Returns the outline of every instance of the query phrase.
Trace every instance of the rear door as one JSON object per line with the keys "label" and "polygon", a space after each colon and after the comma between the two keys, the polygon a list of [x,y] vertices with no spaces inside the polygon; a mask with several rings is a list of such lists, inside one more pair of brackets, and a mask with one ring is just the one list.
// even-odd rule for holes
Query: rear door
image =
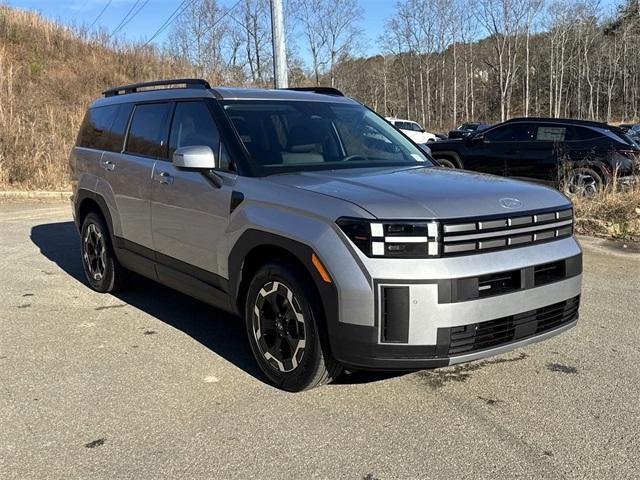
{"label": "rear door", "polygon": [[187,274],[211,285],[217,286],[217,275],[227,268],[219,266],[217,254],[219,242],[223,240],[228,223],[234,173],[221,171],[222,185],[218,186],[202,171],[188,170],[175,167],[170,159],[177,148],[189,146],[209,146],[222,163],[221,167],[227,167],[227,154],[221,142],[219,133],[206,100],[176,102],[170,131],[168,155],[157,163],[153,178],[151,212],[154,248],[157,252],[158,274],[161,281],[172,284],[176,281],[175,270]]}
{"label": "rear door", "polygon": [[526,126],[523,138],[519,145],[517,158],[508,164],[508,172],[509,176],[546,183],[554,183],[557,179],[557,173],[558,161],[571,153],[567,141],[572,140],[573,130],[571,126],[556,124],[522,124]]}
{"label": "rear door", "polygon": [[127,241],[126,248],[148,256],[153,246],[151,231],[151,179],[156,160],[165,154],[169,112],[171,104],[167,102],[139,104],[134,106],[124,152],[120,153],[105,154],[102,159],[104,168],[112,172],[110,183],[120,217],[123,238]]}

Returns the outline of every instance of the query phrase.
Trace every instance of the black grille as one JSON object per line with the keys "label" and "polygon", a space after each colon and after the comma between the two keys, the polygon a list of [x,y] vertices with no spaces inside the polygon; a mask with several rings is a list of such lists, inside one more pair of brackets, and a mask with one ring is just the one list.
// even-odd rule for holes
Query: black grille
{"label": "black grille", "polygon": [[537,334],[552,330],[570,322],[577,318],[580,296],[571,299],[534,310],[486,322],[449,328],[450,338],[448,355],[458,355],[496,347],[505,344],[524,339]]}

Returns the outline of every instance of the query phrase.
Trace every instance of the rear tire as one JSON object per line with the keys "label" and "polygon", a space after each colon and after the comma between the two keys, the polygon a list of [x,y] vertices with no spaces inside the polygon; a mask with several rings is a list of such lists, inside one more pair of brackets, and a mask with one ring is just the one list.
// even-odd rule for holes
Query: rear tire
{"label": "rear tire", "polygon": [[85,276],[91,288],[101,293],[114,293],[125,287],[131,273],[119,264],[115,256],[108,229],[102,216],[95,212],[90,212],[84,219],[81,230],[81,257]]}
{"label": "rear tire", "polygon": [[605,185],[602,175],[593,168],[581,167],[580,167],[569,170],[566,174],[563,180],[562,191],[569,197],[577,196],[584,197],[591,197],[597,194]]}
{"label": "rear tire", "polygon": [[252,351],[260,368],[273,384],[284,390],[295,392],[313,388],[330,382],[340,374],[342,367],[333,359],[328,344],[322,310],[318,296],[314,289],[310,287],[308,276],[299,268],[288,262],[275,260],[266,264],[258,270],[248,288],[245,306],[245,321],[249,343]]}

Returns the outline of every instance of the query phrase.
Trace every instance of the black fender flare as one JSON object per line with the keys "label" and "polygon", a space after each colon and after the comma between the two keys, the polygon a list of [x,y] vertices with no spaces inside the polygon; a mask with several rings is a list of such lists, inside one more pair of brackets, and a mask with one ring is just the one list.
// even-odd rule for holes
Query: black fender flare
{"label": "black fender flare", "polygon": [[112,242],[114,241],[113,224],[111,214],[106,202],[101,195],[87,189],[79,188],[76,193],[74,202],[75,216],[75,221],[78,231],[82,228],[80,217],[81,206],[85,200],[89,199],[95,202],[98,206],[107,224]]}
{"label": "black fender flare", "polygon": [[[285,250],[296,258],[307,270],[319,295],[324,311],[327,328],[331,331],[333,326],[337,326],[339,311],[337,287],[334,282],[328,283],[323,280],[312,262],[312,255],[314,251],[311,247],[301,242],[279,235],[256,229],[248,229],[240,237],[230,252],[228,260],[229,284],[229,294],[234,305],[239,310],[238,305],[240,290],[243,280],[243,267],[248,254],[257,247],[275,247]],[[237,313],[244,317],[244,311],[239,311]]]}

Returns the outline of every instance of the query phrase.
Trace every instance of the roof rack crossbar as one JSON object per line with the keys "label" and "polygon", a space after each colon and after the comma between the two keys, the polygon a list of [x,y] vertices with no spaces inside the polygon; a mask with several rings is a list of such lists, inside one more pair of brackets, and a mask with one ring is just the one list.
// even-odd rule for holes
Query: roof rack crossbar
{"label": "roof rack crossbar", "polygon": [[344,96],[344,94],[339,90],[335,88],[331,87],[318,86],[316,87],[294,87],[286,88],[285,90],[299,91],[304,92],[308,92],[327,95],[340,96]]}
{"label": "roof rack crossbar", "polygon": [[136,83],[119,86],[107,89],[102,92],[105,97],[110,97],[118,95],[134,93],[138,92],[142,88],[177,85],[185,85],[185,88],[190,88],[209,89],[211,88],[208,82],[204,79],[188,78],[184,78],[180,79],[174,79],[154,81]]}

